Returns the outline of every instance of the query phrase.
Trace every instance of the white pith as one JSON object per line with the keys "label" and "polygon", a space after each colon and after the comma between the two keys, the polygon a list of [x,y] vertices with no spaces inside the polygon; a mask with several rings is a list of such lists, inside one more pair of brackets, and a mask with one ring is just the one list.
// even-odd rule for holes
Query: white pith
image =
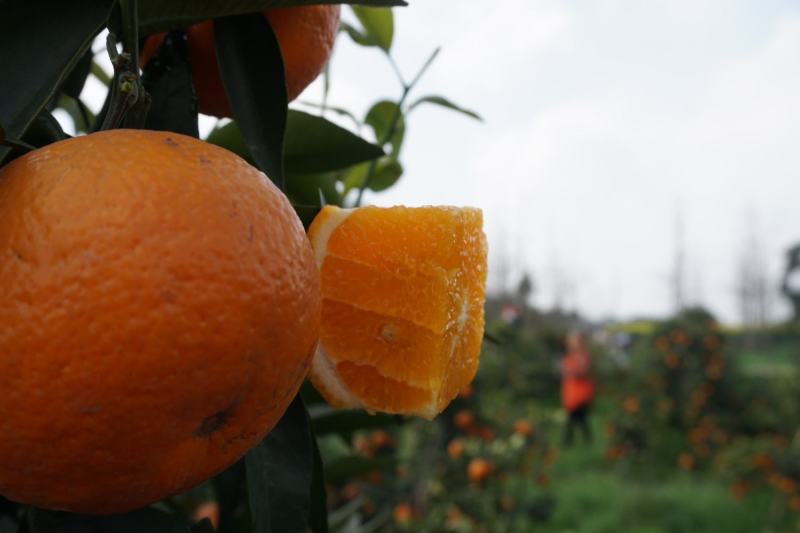
{"label": "white pith", "polygon": [[[326,353],[320,340],[313,358],[311,371],[317,379],[321,381],[327,392],[335,397],[338,402],[349,408],[365,408],[362,402],[344,386],[335,366]],[[318,268],[321,267],[327,251],[327,244],[332,234],[354,210],[350,209],[336,209],[322,228],[315,236],[312,243]]]}

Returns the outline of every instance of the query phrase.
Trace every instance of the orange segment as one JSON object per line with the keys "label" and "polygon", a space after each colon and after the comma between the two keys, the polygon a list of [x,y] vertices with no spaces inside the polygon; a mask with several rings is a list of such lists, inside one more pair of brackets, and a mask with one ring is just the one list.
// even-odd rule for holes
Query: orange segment
{"label": "orange segment", "polygon": [[363,406],[369,410],[402,413],[407,412],[425,414],[429,419],[437,414],[432,408],[434,398],[431,391],[410,386],[402,382],[382,375],[371,367],[345,362],[337,365],[337,372],[348,389],[363,402]]}
{"label": "orange segment", "polygon": [[323,304],[320,342],[309,377],[330,404],[340,407],[361,407],[369,410],[432,417],[445,408],[463,386],[471,381],[477,369],[484,324],[483,309],[486,274],[486,241],[482,229],[482,215],[478,209],[449,207],[393,208],[368,207],[350,210],[329,206],[323,209],[308,231],[321,273]]}
{"label": "orange segment", "polygon": [[[333,301],[344,302],[361,309],[405,320],[436,333],[442,333],[448,325],[448,315],[450,299],[447,291],[449,282],[447,272],[442,269],[426,274],[411,270],[390,272],[374,266],[328,254],[321,270],[321,277],[326,283],[326,298]],[[418,301],[410,300],[405,297],[410,294],[415,294],[419,300],[425,301],[427,305],[419,305]],[[359,290],[353,290],[357,285]]]}
{"label": "orange segment", "polygon": [[437,377],[444,371],[441,362],[426,355],[441,351],[443,343],[442,337],[404,320],[358,309],[350,305],[325,299],[323,303],[322,316],[328,327],[321,333],[321,340],[331,361],[337,363],[344,361],[371,366],[383,374],[417,387],[432,389],[438,385]]}

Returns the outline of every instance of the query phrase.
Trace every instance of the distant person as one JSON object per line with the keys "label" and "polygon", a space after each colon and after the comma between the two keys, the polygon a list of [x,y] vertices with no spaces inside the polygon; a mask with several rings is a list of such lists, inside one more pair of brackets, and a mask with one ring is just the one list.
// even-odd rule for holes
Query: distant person
{"label": "distant person", "polygon": [[566,352],[561,362],[561,376],[562,380],[561,393],[562,405],[567,412],[568,418],[564,434],[564,445],[568,446],[572,444],[576,427],[581,430],[586,442],[592,442],[592,434],[588,419],[588,415],[594,396],[595,388],[591,373],[591,359],[587,346],[581,333],[573,331],[566,336]]}

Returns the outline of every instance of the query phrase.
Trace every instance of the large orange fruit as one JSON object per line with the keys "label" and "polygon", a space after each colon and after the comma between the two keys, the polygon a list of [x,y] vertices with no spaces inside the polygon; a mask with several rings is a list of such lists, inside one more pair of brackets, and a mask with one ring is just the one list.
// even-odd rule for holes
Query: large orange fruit
{"label": "large orange fruit", "polygon": [[358,407],[373,411],[418,415],[430,419],[443,410],[465,384],[470,382],[477,369],[484,324],[484,296],[486,277],[486,242],[482,227],[482,214],[478,209],[445,207],[391,208],[366,207],[352,210],[326,206],[312,223],[309,234],[321,274],[323,303],[320,344],[310,372],[310,379],[328,402],[337,407]]}
{"label": "large orange fruit", "polygon": [[113,130],[59,142],[30,153],[0,169],[0,456],[0,495],[42,507],[93,513],[109,513],[134,509],[199,483],[236,461],[276,424],[300,386],[319,336],[319,276],[306,235],[286,197],[261,173],[228,151],[185,136],[163,132]]}
{"label": "large orange fruit", "polygon": [[[322,71],[330,56],[339,25],[340,5],[317,5],[271,9],[263,13],[275,33],[282,52],[289,101],[294,100]],[[215,51],[213,25],[211,20],[190,26],[187,30],[187,38],[193,73],[192,74],[198,100],[198,109],[201,113],[222,117],[230,117],[232,113],[220,75]],[[141,60],[142,65],[147,63],[165,37],[163,33],[150,36],[142,49]]]}

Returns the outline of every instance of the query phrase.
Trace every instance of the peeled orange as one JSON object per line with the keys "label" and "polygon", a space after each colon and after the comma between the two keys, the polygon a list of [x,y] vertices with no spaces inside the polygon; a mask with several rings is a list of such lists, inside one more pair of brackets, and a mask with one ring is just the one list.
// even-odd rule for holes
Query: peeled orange
{"label": "peeled orange", "polygon": [[482,228],[482,212],[473,208],[433,207],[408,208],[404,207],[343,209],[326,205],[311,225],[309,235],[321,275],[322,313],[320,342],[310,370],[310,380],[332,406],[419,416],[430,419],[442,411],[476,373],[483,333],[487,243]]}

